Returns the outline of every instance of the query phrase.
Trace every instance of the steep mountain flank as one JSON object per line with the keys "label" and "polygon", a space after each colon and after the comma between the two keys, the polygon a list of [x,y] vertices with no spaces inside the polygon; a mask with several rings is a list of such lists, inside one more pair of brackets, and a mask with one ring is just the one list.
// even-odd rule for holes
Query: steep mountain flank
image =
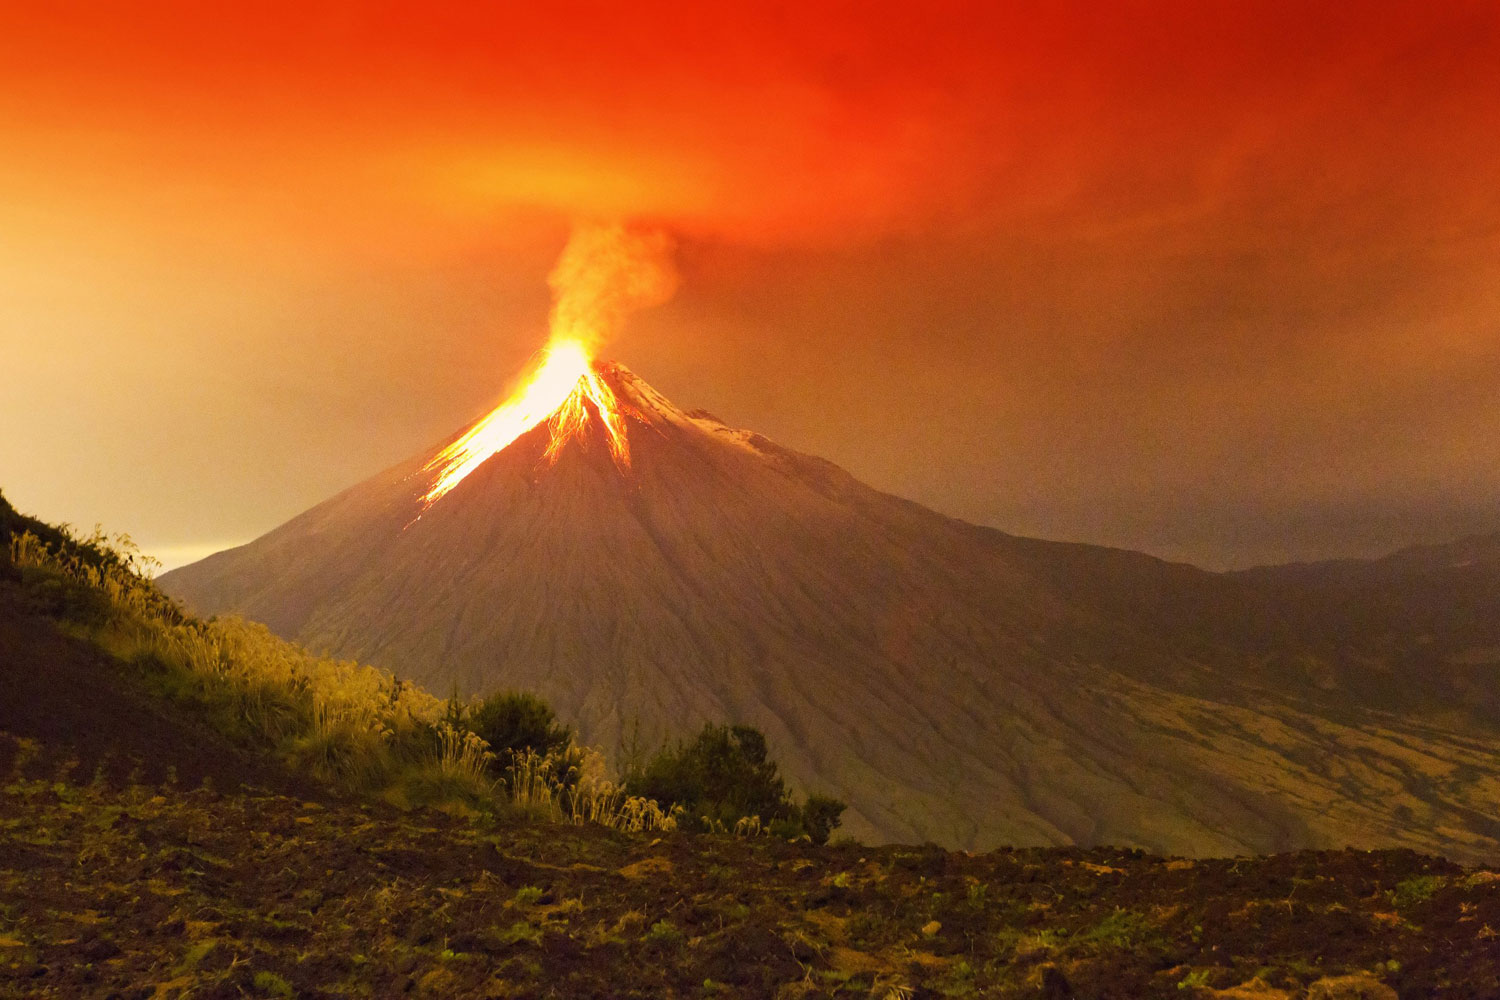
{"label": "steep mountain flank", "polygon": [[628,469],[613,460],[597,421],[550,461],[546,424],[532,428],[425,510],[431,454],[417,457],[323,503],[252,543],[166,575],[161,584],[201,613],[242,613],[304,643],[404,671],[435,690],[525,687],[543,694],[592,741],[612,750],[623,739],[681,734],[709,719],[757,724],[794,780],[847,799],[846,827],[860,837],[984,848],[1000,844],[1119,843],[1173,853],[1220,854],[1353,844],[1411,846],[1474,859],[1497,851],[1500,747],[1481,711],[1439,715],[1446,679],[1393,678],[1426,707],[1406,714],[1388,682],[1400,665],[1369,664],[1321,642],[1297,596],[1254,575],[1221,576],[1131,553],[1022,539],[961,522],[866,487],[835,466],[674,406],[621,366],[599,371],[623,406],[631,451]]}

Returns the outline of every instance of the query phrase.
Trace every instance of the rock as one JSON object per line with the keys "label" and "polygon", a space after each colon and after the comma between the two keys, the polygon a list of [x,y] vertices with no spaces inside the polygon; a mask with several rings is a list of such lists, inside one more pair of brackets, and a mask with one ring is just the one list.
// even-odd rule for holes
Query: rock
{"label": "rock", "polygon": [[1255,978],[1238,985],[1221,990],[1210,991],[1215,1000],[1290,1000],[1291,994],[1287,991],[1272,986],[1262,979]]}
{"label": "rock", "polygon": [[86,962],[95,963],[105,961],[120,954],[120,947],[112,941],[101,937],[96,937],[84,944],[78,951],[79,956]]}
{"label": "rock", "polygon": [[1071,985],[1061,971],[1056,966],[1050,966],[1043,969],[1042,974],[1041,996],[1042,1000],[1076,1000],[1076,996]]}
{"label": "rock", "polygon": [[1350,975],[1323,978],[1309,985],[1307,994],[1308,1000],[1400,1000],[1395,990],[1370,974],[1361,973]]}

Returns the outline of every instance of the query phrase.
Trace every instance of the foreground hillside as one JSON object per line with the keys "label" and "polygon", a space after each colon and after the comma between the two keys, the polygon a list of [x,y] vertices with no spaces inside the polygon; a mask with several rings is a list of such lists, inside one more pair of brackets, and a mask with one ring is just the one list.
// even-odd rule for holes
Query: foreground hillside
{"label": "foreground hillside", "polygon": [[253,997],[963,997],[1382,998],[1480,997],[1500,994],[1500,876],[1405,852],[1329,852],[1217,861],[1169,860],[1109,849],[1033,849],[972,856],[927,848],[792,845],[771,840],[683,834],[625,835],[594,827],[473,823],[437,814],[251,792],[91,781],[48,747],[0,736],[0,997],[151,997],[164,1000]]}
{"label": "foreground hillside", "polygon": [[87,777],[97,772],[115,782],[133,779],[157,784],[172,776],[190,786],[207,781],[222,790],[232,790],[244,783],[311,794],[309,783],[268,760],[266,755],[234,743],[198,713],[143,688],[134,672],[89,641],[66,633],[46,610],[44,599],[4,577],[4,561],[0,558],[0,733],[67,749],[78,773]]}

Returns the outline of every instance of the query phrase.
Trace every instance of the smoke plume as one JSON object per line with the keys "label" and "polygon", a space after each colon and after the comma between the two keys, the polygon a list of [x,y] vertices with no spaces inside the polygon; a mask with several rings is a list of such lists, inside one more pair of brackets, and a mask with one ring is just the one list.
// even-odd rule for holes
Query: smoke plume
{"label": "smoke plume", "polygon": [[548,279],[554,298],[550,321],[552,341],[576,340],[592,351],[617,333],[629,313],[668,301],[677,290],[678,276],[673,262],[674,242],[665,232],[633,230],[623,224],[577,224]]}

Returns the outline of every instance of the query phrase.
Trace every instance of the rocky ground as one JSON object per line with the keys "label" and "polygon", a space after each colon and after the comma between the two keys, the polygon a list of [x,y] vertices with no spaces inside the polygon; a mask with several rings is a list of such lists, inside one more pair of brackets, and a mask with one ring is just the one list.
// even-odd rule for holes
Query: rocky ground
{"label": "rocky ground", "polygon": [[5,734],[0,745],[0,997],[212,998],[217,997],[943,997],[1476,997],[1500,995],[1500,875],[1406,852],[1326,852],[1209,861],[1160,858],[1110,849],[1005,850],[974,856],[918,847],[811,846],[718,836],[632,836],[591,828],[463,818],[249,789],[227,793],[172,780],[150,785],[111,757],[83,774],[74,754]]}

